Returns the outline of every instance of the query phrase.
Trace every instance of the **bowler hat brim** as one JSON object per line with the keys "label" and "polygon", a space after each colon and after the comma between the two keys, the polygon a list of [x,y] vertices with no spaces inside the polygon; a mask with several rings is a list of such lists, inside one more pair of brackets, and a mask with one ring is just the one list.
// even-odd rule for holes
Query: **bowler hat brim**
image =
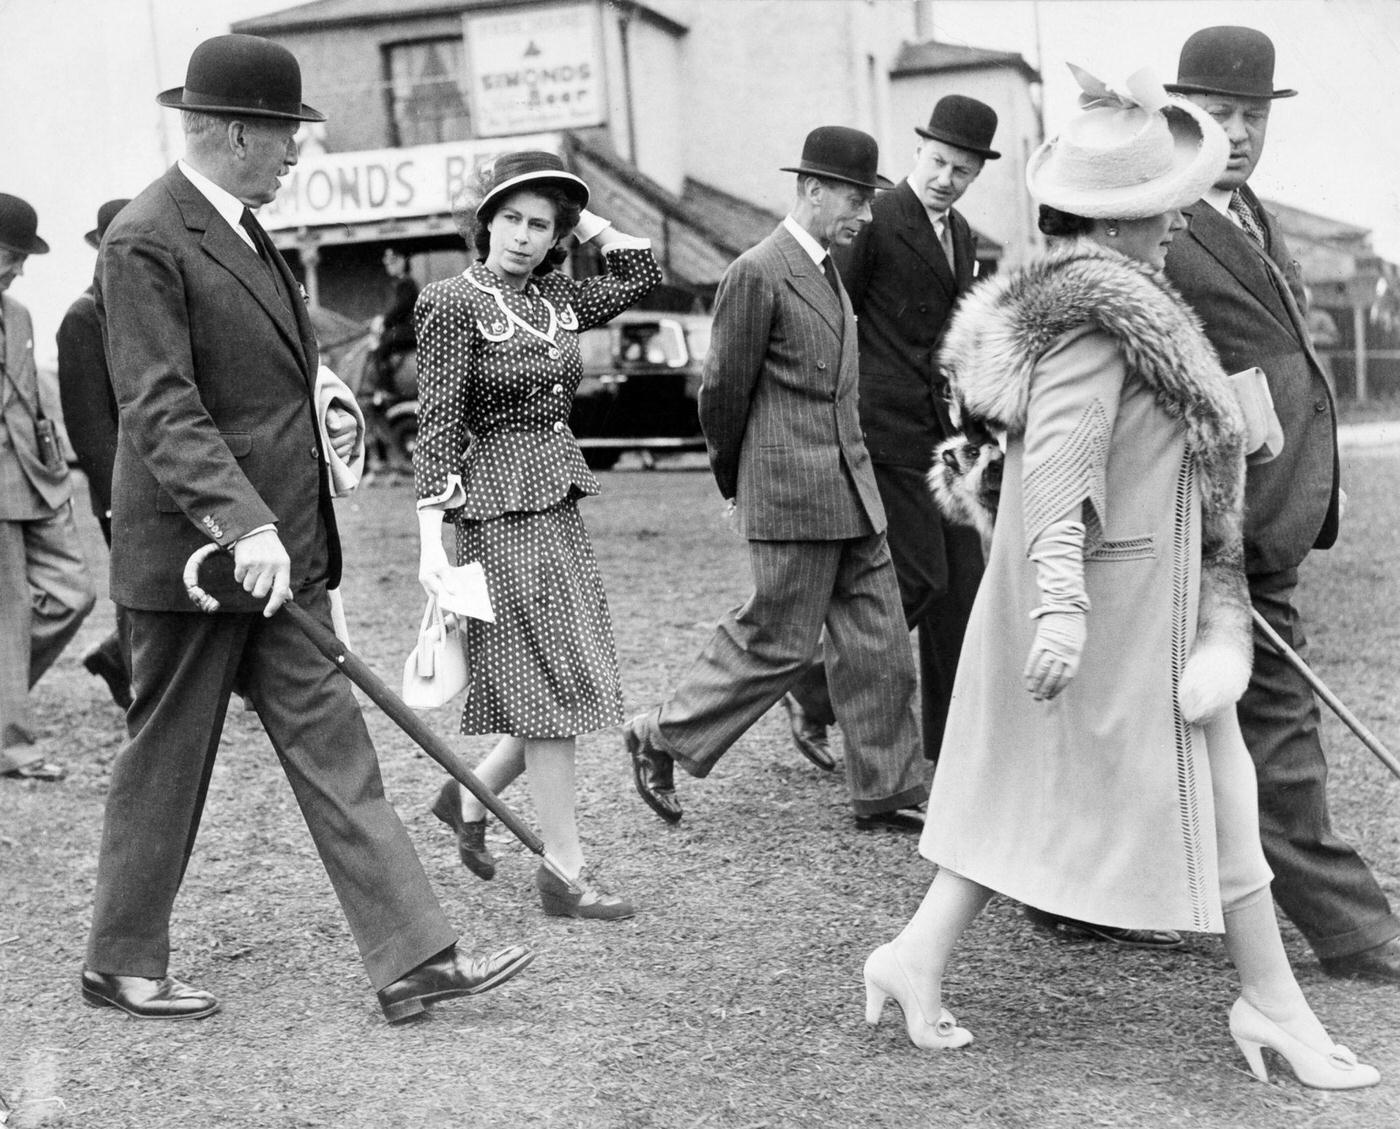
{"label": "bowler hat brim", "polygon": [[0,237],[0,249],[23,255],[29,255],[44,254],[50,251],[49,245],[36,234],[29,238],[28,245],[21,245],[18,241],[10,242]]}
{"label": "bowler hat brim", "polygon": [[863,188],[875,190],[887,190],[896,187],[895,183],[883,175],[876,173],[874,182],[853,177],[846,172],[840,171],[814,163],[804,161],[798,166],[783,166],[779,171],[788,172],[844,182]]}
{"label": "bowler hat brim", "polygon": [[181,86],[163,92],[156,97],[157,103],[164,107],[202,113],[218,113],[238,116],[313,122],[325,122],[326,115],[304,104],[294,111],[245,105],[222,104],[218,98],[208,99],[190,92]]}
{"label": "bowler hat brim", "polygon": [[85,233],[83,238],[89,245],[95,249],[100,248],[100,236],[98,230],[95,228]]}
{"label": "bowler hat brim", "polygon": [[915,126],[915,131],[925,139],[936,140],[974,154],[986,160],[994,160],[1001,158],[1001,153],[993,149],[980,147],[970,142],[967,138],[954,135],[952,133]]}
{"label": "bowler hat brim", "polygon": [[1271,99],[1279,99],[1297,96],[1298,91],[1291,89],[1279,89],[1268,92],[1233,90],[1217,85],[1186,83],[1164,83],[1164,89],[1171,93],[1184,94],[1213,94],[1231,97],[1245,97]]}

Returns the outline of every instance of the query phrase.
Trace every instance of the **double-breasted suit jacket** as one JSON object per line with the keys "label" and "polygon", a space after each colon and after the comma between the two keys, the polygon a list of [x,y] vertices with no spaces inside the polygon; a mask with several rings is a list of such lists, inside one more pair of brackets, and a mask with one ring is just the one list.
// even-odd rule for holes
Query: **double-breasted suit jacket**
{"label": "double-breasted suit jacket", "polygon": [[703,776],[758,717],[781,698],[816,654],[824,622],[841,661],[831,694],[845,731],[847,780],[854,811],[862,815],[909,805],[927,796],[927,778],[918,761],[913,665],[884,533],[886,520],[859,425],[857,343],[850,303],[842,287],[833,291],[821,267],[783,225],[728,268],[717,293],[711,341],[704,368],[699,410],[714,475],[723,498],[736,500],[739,529],[749,541],[755,589],[747,604],[728,613],[684,680],[657,715],[661,740],[687,772]]}
{"label": "double-breasted suit jacket", "polygon": [[885,520],[859,424],[857,345],[847,296],[836,297],[821,270],[788,231],[780,228],[730,266],[716,296],[716,314],[702,382],[699,415],[720,494],[737,501],[742,533],[751,540],[829,540],[883,532]]}
{"label": "double-breasted suit jacket", "polygon": [[[1167,277],[1198,314],[1227,374],[1256,365],[1264,371],[1284,436],[1284,448],[1273,461],[1249,466],[1246,477],[1244,548],[1253,607],[1295,651],[1306,655],[1306,640],[1294,601],[1299,565],[1311,548],[1328,549],[1337,538],[1339,519],[1339,466],[1333,396],[1305,326],[1300,275],[1277,224],[1247,186],[1239,192],[1264,227],[1265,249],[1203,199],[1183,210],[1188,226],[1174,238],[1166,262]],[[1319,736],[1320,720],[1316,700],[1307,681],[1268,645],[1256,645],[1250,684],[1236,710],[1258,777],[1261,842],[1275,876],[1272,893],[1321,958],[1347,956],[1400,936],[1400,924],[1364,860],[1332,829],[1326,792],[1327,764]]]}
{"label": "double-breasted suit jacket", "polygon": [[257,231],[262,258],[177,165],[128,204],[108,229],[101,249],[96,298],[121,419],[113,483],[112,594],[129,614],[133,701],[127,717],[129,740],[112,767],[87,967],[102,973],[160,977],[167,973],[169,916],[197,832],[231,687],[236,683],[254,707],[282,763],[375,987],[383,987],[455,940],[402,825],[384,796],[374,749],[349,685],[287,617],[242,613],[205,616],[191,607],[180,576],[191,551],[212,541],[224,546],[271,522],[291,560],[291,584],[297,604],[330,627],[328,591],[339,580],[339,548],[313,400],[317,346],[296,280],[265,234]]}

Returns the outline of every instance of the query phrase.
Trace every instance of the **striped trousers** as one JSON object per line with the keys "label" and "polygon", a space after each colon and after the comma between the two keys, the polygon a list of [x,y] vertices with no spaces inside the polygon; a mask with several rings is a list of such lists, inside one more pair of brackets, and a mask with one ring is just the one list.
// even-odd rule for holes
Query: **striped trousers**
{"label": "striped trousers", "polygon": [[910,641],[885,533],[831,541],[749,541],[755,589],[745,604],[724,614],[713,635],[673,693],[648,719],[655,739],[691,776],[706,776],[722,756],[790,688],[817,652],[824,625],[828,634],[827,666],[833,707],[844,737],[847,785],[854,814],[864,816],[918,804],[926,800],[932,766],[923,759],[915,710],[916,679]]}

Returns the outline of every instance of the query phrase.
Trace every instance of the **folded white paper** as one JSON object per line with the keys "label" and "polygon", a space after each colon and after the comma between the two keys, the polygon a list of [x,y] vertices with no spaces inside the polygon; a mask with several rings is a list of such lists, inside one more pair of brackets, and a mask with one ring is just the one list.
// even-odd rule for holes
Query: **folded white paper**
{"label": "folded white paper", "polygon": [[445,611],[494,623],[494,616],[483,568],[479,561],[448,569],[439,596],[439,606]]}

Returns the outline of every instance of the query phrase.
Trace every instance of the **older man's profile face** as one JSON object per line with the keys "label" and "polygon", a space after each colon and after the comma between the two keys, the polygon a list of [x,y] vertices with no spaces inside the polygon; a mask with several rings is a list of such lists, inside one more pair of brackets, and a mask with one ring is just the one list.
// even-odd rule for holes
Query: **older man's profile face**
{"label": "older man's profile face", "polygon": [[274,200],[280,186],[280,178],[297,162],[298,156],[294,137],[298,122],[273,119],[254,119],[243,123],[243,144],[237,155],[236,172],[237,184],[231,192],[250,207],[258,207]]}
{"label": "older man's profile face", "polygon": [[1270,99],[1233,95],[1191,93],[1188,98],[1207,112],[1224,130],[1230,142],[1230,156],[1225,171],[1215,185],[1216,189],[1233,191],[1246,183],[1262,155],[1272,103]]}
{"label": "older man's profile face", "polygon": [[840,181],[820,179],[819,183],[821,190],[817,198],[814,235],[826,248],[848,246],[860,231],[872,218],[870,205],[874,198],[874,191]]}

